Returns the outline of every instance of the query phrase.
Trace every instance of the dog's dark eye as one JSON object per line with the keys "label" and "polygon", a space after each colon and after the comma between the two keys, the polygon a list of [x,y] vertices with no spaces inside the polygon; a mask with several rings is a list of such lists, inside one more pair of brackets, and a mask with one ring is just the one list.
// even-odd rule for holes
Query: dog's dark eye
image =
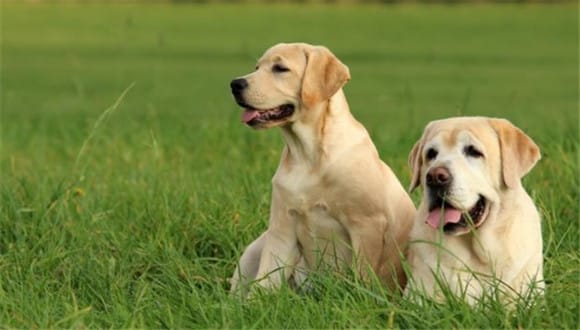
{"label": "dog's dark eye", "polygon": [[464,154],[467,156],[476,158],[480,158],[484,156],[482,152],[481,152],[472,145],[469,145],[464,148]]}
{"label": "dog's dark eye", "polygon": [[426,153],[426,160],[432,160],[437,157],[438,153],[438,151],[432,148],[429,148]]}
{"label": "dog's dark eye", "polygon": [[272,71],[278,73],[291,71],[288,68],[279,64],[275,64],[272,68]]}

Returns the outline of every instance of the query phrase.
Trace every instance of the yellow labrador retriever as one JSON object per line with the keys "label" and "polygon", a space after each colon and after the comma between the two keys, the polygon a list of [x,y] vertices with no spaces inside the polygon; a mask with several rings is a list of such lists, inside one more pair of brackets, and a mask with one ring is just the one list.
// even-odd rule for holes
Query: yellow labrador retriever
{"label": "yellow labrador retriever", "polygon": [[499,286],[505,294],[501,297],[525,295],[532,286],[541,292],[543,288],[543,264],[540,216],[532,200],[519,181],[535,164],[540,158],[539,148],[529,137],[507,120],[481,117],[460,117],[431,122],[426,128],[421,139],[416,143],[409,156],[409,163],[413,171],[411,190],[420,185],[423,189],[423,195],[411,234],[409,252],[412,279],[406,289],[407,293],[414,290],[424,290],[430,297],[441,298],[440,280],[456,295],[463,296],[472,304],[487,291]]}
{"label": "yellow labrador retriever", "polygon": [[403,285],[406,279],[400,263],[401,246],[407,242],[415,211],[414,206],[407,193],[389,167],[382,162],[366,130],[351,114],[342,87],[350,78],[349,69],[325,47],[296,43],[274,45],[258,60],[255,71],[231,82],[232,93],[237,103],[245,109],[241,117],[243,122],[253,128],[280,127],[286,144],[277,170],[272,181],[273,188],[268,229],[245,249],[231,280],[231,289],[233,293],[241,287],[245,292],[248,282],[256,282],[260,287],[277,288],[283,283],[300,284],[309,271],[323,265],[340,270],[354,265],[365,279],[369,268],[390,286]]}

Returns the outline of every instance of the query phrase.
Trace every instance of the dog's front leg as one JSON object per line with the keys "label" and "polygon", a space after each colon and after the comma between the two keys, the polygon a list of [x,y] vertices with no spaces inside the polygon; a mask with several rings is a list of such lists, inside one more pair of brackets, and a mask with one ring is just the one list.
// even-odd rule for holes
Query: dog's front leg
{"label": "dog's front leg", "polygon": [[294,271],[294,268],[300,259],[300,254],[296,240],[291,238],[282,236],[274,230],[269,230],[267,236],[264,248],[260,259],[260,263],[256,279],[261,287],[268,288],[279,288],[282,283],[288,280]]}
{"label": "dog's front leg", "polygon": [[264,232],[246,248],[241,257],[238,265],[230,281],[231,285],[230,292],[235,293],[239,291],[244,297],[247,294],[248,284],[255,280],[258,270],[260,259],[266,238],[266,232]]}
{"label": "dog's front leg", "polygon": [[363,221],[358,222],[353,226],[349,230],[353,252],[353,262],[363,280],[370,279],[369,275],[373,272],[380,276],[379,269],[381,261],[384,257],[385,242],[384,235],[385,226],[382,222],[372,218],[368,218]]}
{"label": "dog's front leg", "polygon": [[296,230],[294,221],[277,201],[274,196],[271,209],[271,217],[269,223],[269,227],[266,233],[264,244],[256,277],[259,285],[266,288],[276,288],[280,287],[281,283],[287,281],[294,271],[294,268],[299,261],[301,256],[298,246],[298,242],[296,234]]}

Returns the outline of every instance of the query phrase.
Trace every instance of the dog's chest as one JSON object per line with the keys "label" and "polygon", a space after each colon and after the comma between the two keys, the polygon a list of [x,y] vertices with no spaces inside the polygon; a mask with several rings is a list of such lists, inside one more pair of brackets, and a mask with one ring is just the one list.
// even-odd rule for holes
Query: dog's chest
{"label": "dog's chest", "polygon": [[323,197],[324,189],[321,189],[321,182],[320,175],[316,174],[312,170],[305,166],[295,166],[290,170],[277,172],[273,179],[273,185],[274,193],[279,195],[283,198],[283,202],[289,207],[296,209],[300,211],[304,211],[308,202],[318,198],[318,199]]}
{"label": "dog's chest", "polygon": [[331,214],[325,204],[317,204],[312,207],[306,212],[298,212],[292,209],[288,211],[291,219],[295,224],[296,235],[303,255],[307,264],[311,267],[316,267],[320,266],[322,262],[327,265],[340,268],[351,263],[352,251],[350,237],[346,228],[336,219]]}
{"label": "dog's chest", "polygon": [[297,238],[302,248],[302,252],[308,264],[313,265],[319,262],[319,257],[326,261],[335,264],[338,259],[348,263],[351,258],[350,238],[347,229],[341,222],[342,214],[341,210],[336,208],[337,203],[333,202],[333,197],[331,187],[326,187],[319,174],[315,175],[304,169],[299,168],[291,172],[277,173],[273,181],[275,193],[289,218],[295,225]]}

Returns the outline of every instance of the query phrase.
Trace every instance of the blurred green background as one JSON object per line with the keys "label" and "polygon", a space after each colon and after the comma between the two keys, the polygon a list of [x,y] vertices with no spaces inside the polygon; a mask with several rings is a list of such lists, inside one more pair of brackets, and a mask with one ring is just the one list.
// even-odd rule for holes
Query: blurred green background
{"label": "blurred green background", "polygon": [[[495,4],[421,5],[416,3],[388,5],[220,4],[103,3],[74,1],[29,3],[7,2],[2,4],[1,102],[0,299],[0,325],[19,328],[46,327],[320,327],[385,327],[385,315],[393,315],[393,327],[577,327],[578,321],[578,68],[578,4]],[[502,309],[483,314],[453,313],[453,306],[428,313],[420,306],[378,303],[363,290],[352,290],[353,297],[344,298],[344,287],[330,288],[328,298],[298,298],[289,292],[244,307],[226,295],[227,281],[244,246],[266,228],[271,182],[283,144],[277,130],[255,132],[239,123],[240,112],[229,93],[229,80],[251,71],[257,58],[274,43],[296,41],[326,45],[350,68],[352,79],[344,88],[353,113],[367,127],[381,155],[406,186],[408,182],[407,154],[429,120],[458,115],[504,116],[528,133],[542,147],[543,159],[524,181],[543,214],[548,294],[543,307],[514,315]],[[133,86],[117,106],[105,112],[129,86]],[[334,305],[335,297],[346,300],[341,309]]]}

